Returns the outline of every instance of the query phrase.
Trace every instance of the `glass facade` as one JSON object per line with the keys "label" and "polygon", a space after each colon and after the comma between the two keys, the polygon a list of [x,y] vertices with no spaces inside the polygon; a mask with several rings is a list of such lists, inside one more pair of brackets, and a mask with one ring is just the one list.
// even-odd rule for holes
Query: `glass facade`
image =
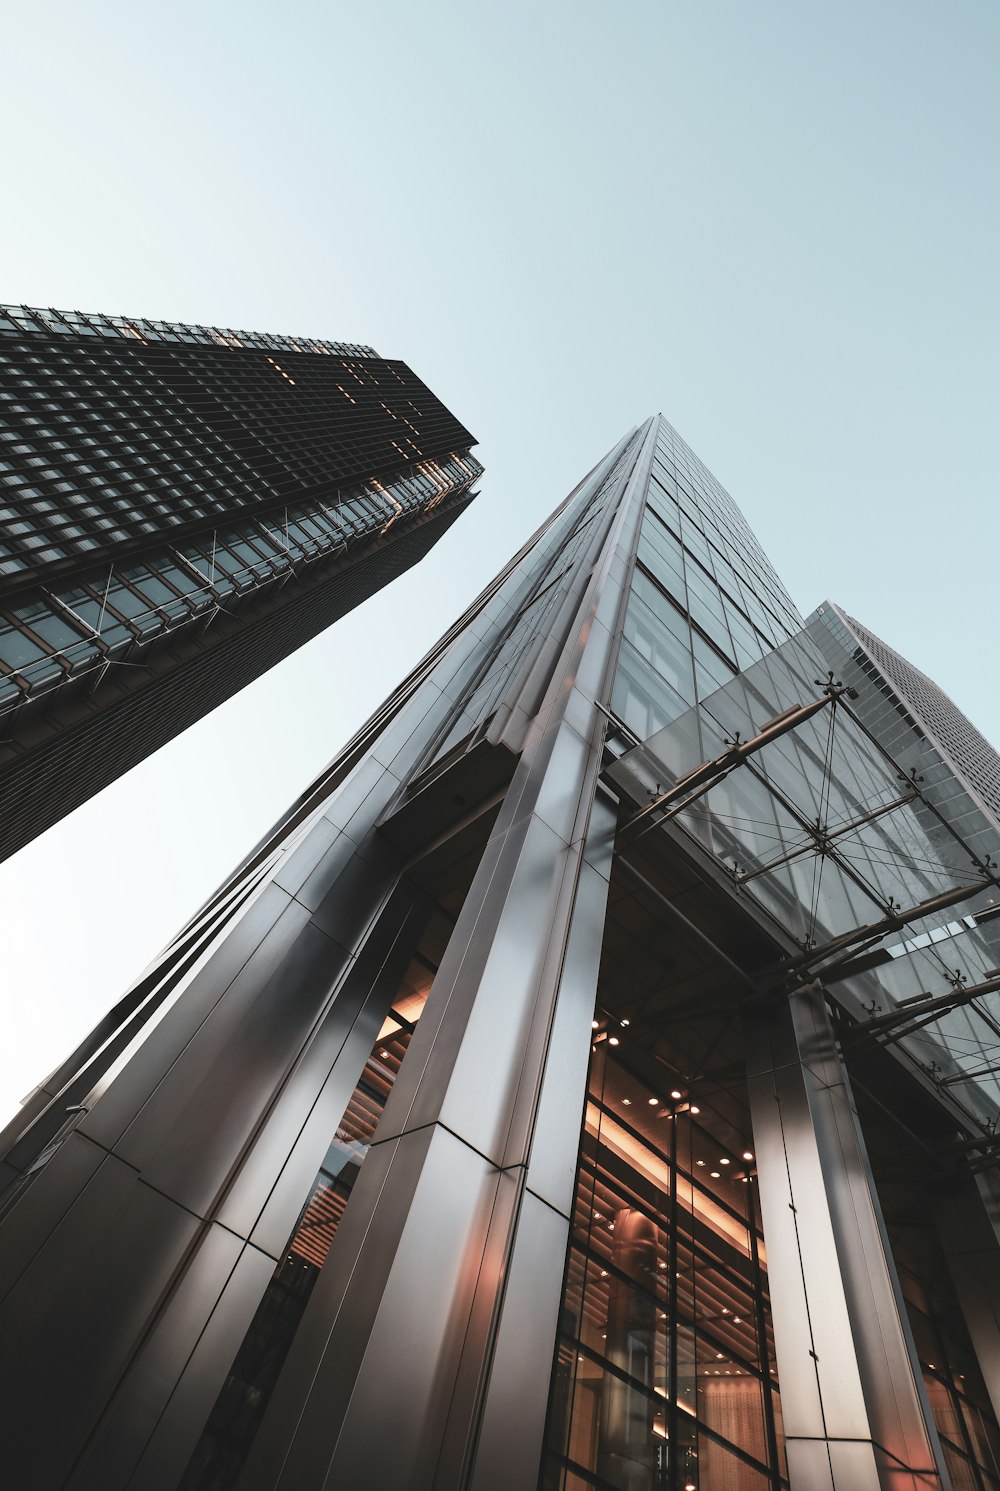
{"label": "glass facade", "polygon": [[994,820],[1000,817],[1000,755],[950,699],[934,682],[868,629],[838,608],[828,603],[815,614],[825,618],[827,627],[847,644],[861,670],[900,713],[906,715],[911,727],[926,732],[948,757],[954,769],[977,792]]}
{"label": "glass facade", "polygon": [[469,502],[483,468],[469,452],[474,438],[407,366],[358,345],[7,306],[0,318],[0,855],[14,850],[421,558]]}
{"label": "glass facade", "polygon": [[745,1094],[677,1086],[677,1052],[659,1051],[654,1063],[642,1049],[647,1031],[634,1029],[631,1021],[602,1010],[597,1015],[554,1381],[543,1487],[561,1491],[596,1488],[733,1491],[786,1485],[764,1243],[756,1201],[753,1142]]}
{"label": "glass facade", "polygon": [[734,503],[671,427],[660,420],[612,700],[614,711],[644,741],[799,629],[801,619]]}
{"label": "glass facade", "polygon": [[241,521],[196,538],[59,580],[42,590],[21,594],[0,610],[0,713],[93,669],[142,661],[147,643],[172,636],[193,621],[207,621],[224,605],[229,611],[276,584],[298,579],[307,568],[329,559],[343,562],[377,536],[383,538],[402,516],[429,516],[444,498],[460,498],[483,470],[472,456],[456,456],[419,463],[404,476],[383,482],[373,480],[340,493],[334,506],[315,501],[284,509],[280,514]]}

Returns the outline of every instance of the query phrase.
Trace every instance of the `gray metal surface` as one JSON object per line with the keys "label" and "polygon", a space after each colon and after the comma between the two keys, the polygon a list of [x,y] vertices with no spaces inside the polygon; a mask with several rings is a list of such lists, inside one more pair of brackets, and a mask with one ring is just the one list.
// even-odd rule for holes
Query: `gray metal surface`
{"label": "gray metal surface", "polygon": [[[844,1069],[836,1048],[821,989],[814,984],[753,1027],[748,1046],[748,1073],[761,1206],[772,1287],[772,1310],[787,1453],[795,1487],[830,1484],[837,1491],[892,1485],[885,1463],[914,1484],[950,1486],[925,1395]],[[826,1457],[833,1480],[821,1479]]]}

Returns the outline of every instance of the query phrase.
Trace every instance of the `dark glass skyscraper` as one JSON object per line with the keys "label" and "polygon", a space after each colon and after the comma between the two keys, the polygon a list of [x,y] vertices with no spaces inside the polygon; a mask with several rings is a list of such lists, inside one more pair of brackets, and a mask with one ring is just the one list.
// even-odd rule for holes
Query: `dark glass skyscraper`
{"label": "dark glass skyscraper", "polygon": [[1000,1484],[1000,1187],[1000,974],[992,939],[1000,878],[1000,837],[942,751],[876,687],[830,607],[803,622],[729,496],[664,420],[655,417],[622,439],[588,475],[98,1027],[40,1087],[2,1137],[0,1329],[16,1364],[2,1403],[19,1486],[32,1491],[400,1491],[986,1491]]}
{"label": "dark glass skyscraper", "polygon": [[474,439],[404,363],[381,358],[369,347],[166,323],[8,307],[0,315],[0,857],[11,852],[300,646],[424,555],[470,501],[481,467],[468,451]]}

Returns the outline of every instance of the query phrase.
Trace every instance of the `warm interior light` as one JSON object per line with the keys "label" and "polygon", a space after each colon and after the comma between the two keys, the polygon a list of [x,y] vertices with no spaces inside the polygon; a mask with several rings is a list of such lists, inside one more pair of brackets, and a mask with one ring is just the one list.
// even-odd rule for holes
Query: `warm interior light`
{"label": "warm interior light", "polygon": [[701,1111],[699,1107],[692,1104],[690,1107],[690,1113],[693,1115],[699,1115]]}
{"label": "warm interior light", "polygon": [[616,1047],[620,1044],[618,1037],[609,1037],[608,1045]]}
{"label": "warm interior light", "polygon": [[720,1159],[720,1164],[725,1166],[731,1163],[729,1159],[725,1157]]}
{"label": "warm interior light", "polygon": [[682,1097],[681,1091],[675,1089],[670,1092],[671,1099],[678,1100]]}
{"label": "warm interior light", "polygon": [[659,1100],[654,1097],[650,1097],[647,1101],[650,1106],[657,1106]]}
{"label": "warm interior light", "polygon": [[[589,1100],[586,1113],[586,1130],[613,1155],[617,1155],[669,1195],[672,1188],[670,1167],[658,1156]],[[747,1258],[751,1253],[747,1229],[708,1196],[679,1174],[677,1181],[678,1201],[697,1215],[699,1219],[717,1233],[727,1238]],[[766,1268],[766,1259],[762,1245],[758,1243],[761,1262]]]}
{"label": "warm interior light", "polygon": [[747,1150],[743,1152],[742,1157],[745,1161],[752,1161],[754,1157],[753,1153]]}
{"label": "warm interior light", "polygon": [[626,1097],[621,1100],[623,1105],[627,1106],[631,1104],[631,1099]]}

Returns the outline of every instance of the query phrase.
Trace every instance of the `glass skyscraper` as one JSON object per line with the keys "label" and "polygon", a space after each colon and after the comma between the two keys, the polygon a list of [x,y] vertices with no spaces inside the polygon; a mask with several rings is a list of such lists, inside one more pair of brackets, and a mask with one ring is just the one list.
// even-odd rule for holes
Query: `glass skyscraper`
{"label": "glass skyscraper", "polygon": [[482,468],[469,451],[474,439],[404,363],[378,357],[370,347],[213,328],[8,307],[0,309],[0,856],[7,855],[226,699],[422,557],[467,505]]}
{"label": "glass skyscraper", "polygon": [[280,1491],[780,1491],[982,1491],[1000,1485],[999,970],[993,935],[1000,891],[1000,832],[946,750],[869,672],[870,656],[833,606],[801,618],[733,502],[662,417],[627,434],[586,477],[93,1032],[38,1089],[2,1137],[0,1325],[17,1363],[4,1397],[24,1488]]}

